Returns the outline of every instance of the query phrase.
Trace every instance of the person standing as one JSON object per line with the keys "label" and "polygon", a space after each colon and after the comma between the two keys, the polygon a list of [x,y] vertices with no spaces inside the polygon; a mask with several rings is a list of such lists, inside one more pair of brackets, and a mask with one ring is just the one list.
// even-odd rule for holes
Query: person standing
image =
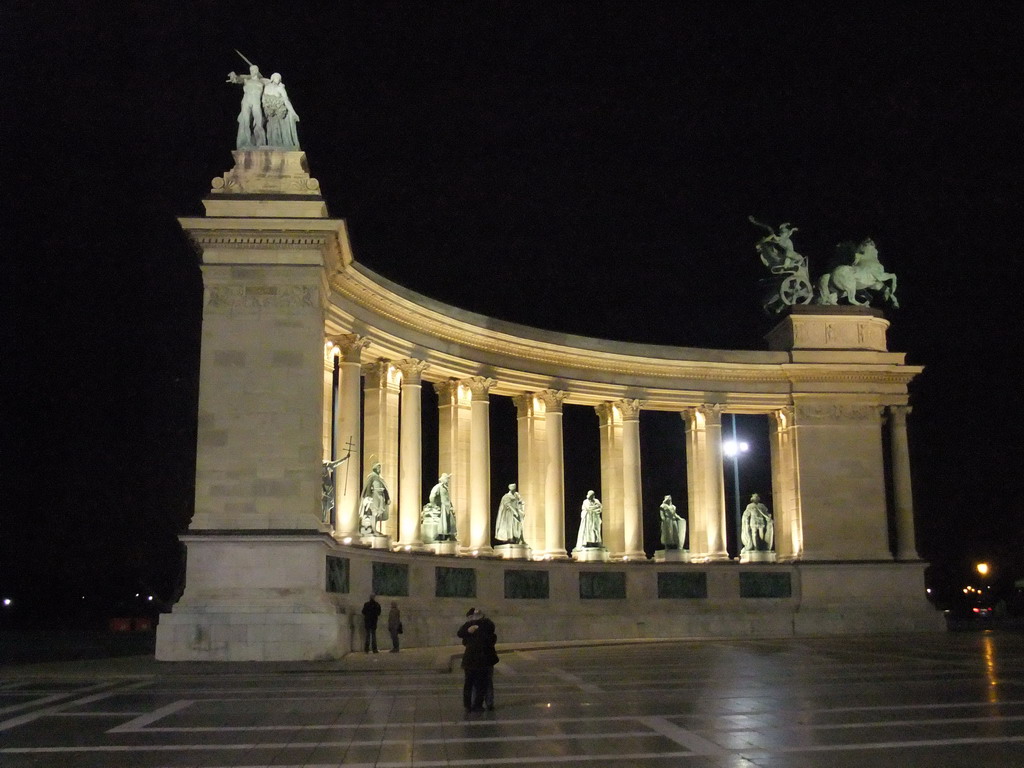
{"label": "person standing", "polygon": [[397,603],[393,601],[389,611],[387,628],[391,638],[392,644],[391,652],[395,653],[399,652],[399,636],[403,631],[400,612]]}
{"label": "person standing", "polygon": [[465,647],[462,662],[464,673],[463,700],[465,711],[470,712],[482,712],[486,703],[487,710],[493,710],[493,669],[499,660],[495,647],[497,638],[494,624],[480,609],[472,608],[467,613],[467,620],[459,629],[457,634]]}
{"label": "person standing", "polygon": [[375,599],[375,595],[371,594],[368,601],[362,606],[362,611],[365,633],[364,651],[368,653],[372,650],[373,653],[378,653],[376,631],[379,617],[382,611],[380,605]]}

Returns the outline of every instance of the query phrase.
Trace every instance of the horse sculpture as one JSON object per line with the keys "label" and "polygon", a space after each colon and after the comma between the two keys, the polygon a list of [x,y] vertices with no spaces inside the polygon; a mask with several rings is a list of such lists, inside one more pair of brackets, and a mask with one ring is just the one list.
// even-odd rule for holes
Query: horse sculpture
{"label": "horse sculpture", "polygon": [[816,303],[822,305],[837,305],[842,298],[854,305],[865,306],[870,303],[870,299],[861,301],[857,297],[858,292],[867,291],[881,291],[883,301],[891,302],[894,308],[899,306],[895,293],[897,283],[895,274],[886,272],[879,260],[877,248],[874,242],[869,238],[860,243],[856,248],[852,265],[840,265],[819,279]]}

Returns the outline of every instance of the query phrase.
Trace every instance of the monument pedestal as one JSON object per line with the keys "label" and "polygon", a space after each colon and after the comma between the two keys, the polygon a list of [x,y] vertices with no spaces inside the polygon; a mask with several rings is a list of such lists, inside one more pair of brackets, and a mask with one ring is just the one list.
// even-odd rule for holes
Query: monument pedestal
{"label": "monument pedestal", "polygon": [[655,562],[690,562],[689,551],[684,549],[664,549],[655,551],[654,556]]}
{"label": "monument pedestal", "polygon": [[428,547],[428,549],[437,555],[442,555],[457,556],[459,553],[459,546],[458,541],[453,540],[449,541],[433,541]]}
{"label": "monument pedestal", "polygon": [[506,543],[494,547],[494,553],[502,559],[513,560],[527,560],[531,559],[531,550],[526,544],[520,544]]}
{"label": "monument pedestal", "polygon": [[603,547],[585,547],[581,549],[575,549],[572,554],[574,559],[579,562],[608,562],[610,557],[608,548]]}
{"label": "monument pedestal", "polygon": [[775,551],[751,551],[749,552],[741,552],[739,559],[739,563],[774,563],[778,560]]}
{"label": "monument pedestal", "polygon": [[390,551],[392,548],[392,541],[390,536],[379,534],[373,534],[371,535],[364,535],[360,537],[361,544],[375,550],[386,550]]}

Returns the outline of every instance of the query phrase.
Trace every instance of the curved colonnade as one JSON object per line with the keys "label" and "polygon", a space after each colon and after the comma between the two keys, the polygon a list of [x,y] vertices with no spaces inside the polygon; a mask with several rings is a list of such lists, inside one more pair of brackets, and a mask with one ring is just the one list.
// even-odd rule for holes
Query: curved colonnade
{"label": "curved colonnade", "polygon": [[[880,631],[936,628],[923,597],[923,566],[915,555],[906,432],[907,384],[920,370],[886,348],[887,321],[874,312],[850,308],[803,308],[782,319],[768,337],[770,351],[703,350],[603,341],[526,328],[458,310],[395,285],[354,262],[343,221],[330,219],[301,152],[237,151],[236,164],[205,200],[207,216],[180,220],[201,252],[205,287],[195,517],[184,539],[189,549],[185,595],[158,627],[159,659],[301,659],[338,657],[359,644],[358,609],[371,591],[401,603],[409,644],[448,644],[468,603],[488,604],[506,640]],[[724,413],[768,414],[778,564],[727,564],[720,419]],[[642,408],[678,412],[686,427],[689,563],[647,562],[643,552],[639,415]],[[562,410],[565,404],[592,406],[598,415],[605,540],[612,563],[566,563]],[[517,479],[529,512],[524,533],[534,560],[511,562],[491,555],[489,396],[510,396],[516,407]],[[450,473],[462,556],[437,556],[422,537],[422,386],[438,391],[438,470]],[[393,500],[386,531],[394,551],[362,547],[358,533],[361,474],[379,460]],[[320,512],[320,461],[342,457],[350,439],[354,458],[337,468],[335,517],[324,524]],[[878,588],[890,592],[885,611],[873,606]],[[892,471],[892,504],[887,504],[885,463]],[[894,619],[892,590],[905,610]]]}

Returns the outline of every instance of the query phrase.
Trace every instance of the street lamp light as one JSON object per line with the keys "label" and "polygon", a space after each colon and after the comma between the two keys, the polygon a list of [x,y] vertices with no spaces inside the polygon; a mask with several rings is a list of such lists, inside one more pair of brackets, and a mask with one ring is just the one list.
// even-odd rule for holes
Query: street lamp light
{"label": "street lamp light", "polygon": [[[723,455],[731,459],[733,471],[735,511],[735,523],[738,538],[741,525],[742,514],[741,507],[738,461],[739,454],[749,452],[749,442],[739,440],[737,436],[737,426],[735,414],[730,414],[732,435],[730,439],[723,441],[722,448]],[[741,549],[737,539],[737,552]]]}
{"label": "street lamp light", "polygon": [[989,564],[985,562],[981,562],[976,564],[975,568],[979,575],[983,577],[987,576],[989,574],[990,568]]}

